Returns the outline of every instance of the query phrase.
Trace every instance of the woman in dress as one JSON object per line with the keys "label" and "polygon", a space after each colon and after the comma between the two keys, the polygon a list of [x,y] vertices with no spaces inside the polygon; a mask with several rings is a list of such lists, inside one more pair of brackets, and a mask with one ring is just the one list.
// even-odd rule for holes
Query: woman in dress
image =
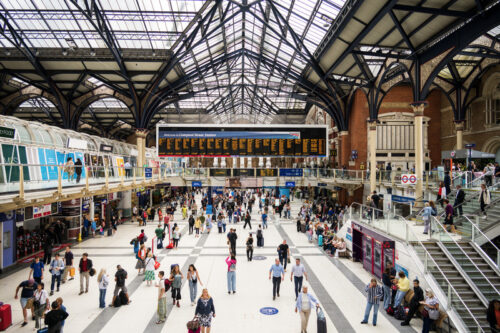
{"label": "woman in dress", "polygon": [[194,306],[197,292],[197,289],[198,281],[202,287],[203,286],[197,270],[193,264],[191,264],[188,269],[187,275],[187,279],[189,283],[189,289],[190,293],[191,305]]}
{"label": "woman in dress", "polygon": [[47,292],[44,289],[44,283],[39,283],[33,297],[34,299],[33,305],[35,318],[35,328],[38,329],[42,328],[42,319],[44,315],[46,310],[48,311],[50,302],[49,301]]}
{"label": "woman in dress", "polygon": [[196,309],[195,314],[199,318],[201,329],[201,333],[210,333],[212,317],[213,319],[216,316],[214,307],[213,300],[210,296],[206,288],[202,289],[202,294],[198,301]]}
{"label": "woman in dress", "polygon": [[145,261],[147,253],[144,244],[141,244],[140,248],[137,254],[137,259],[138,259],[135,267],[138,271],[138,275],[142,274],[141,273],[141,269],[142,269],[144,273],[145,265]]}
{"label": "woman in dress", "polygon": [[145,264],[145,278],[144,278],[148,286],[152,286],[152,284],[155,279],[155,260],[153,256],[152,252],[148,252],[147,259],[146,257]]}

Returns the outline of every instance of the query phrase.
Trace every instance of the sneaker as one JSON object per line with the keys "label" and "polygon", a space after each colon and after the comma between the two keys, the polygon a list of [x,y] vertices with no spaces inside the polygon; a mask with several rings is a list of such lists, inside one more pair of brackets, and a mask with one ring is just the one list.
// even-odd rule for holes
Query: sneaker
{"label": "sneaker", "polygon": [[23,322],[21,325],[21,327],[23,327],[27,325],[28,323],[27,322]]}
{"label": "sneaker", "polygon": [[58,287],[56,291],[59,292],[60,290]]}
{"label": "sneaker", "polygon": [[273,302],[276,298],[275,295],[274,297],[273,295]]}
{"label": "sneaker", "polygon": [[228,294],[231,294],[230,290],[229,292],[228,290]]}
{"label": "sneaker", "polygon": [[85,292],[81,291],[79,291],[81,292],[77,295],[81,295]]}
{"label": "sneaker", "polygon": [[367,324],[367,321],[361,321],[361,324]]}
{"label": "sneaker", "polygon": [[54,291],[51,291],[49,295],[50,296],[52,296],[54,293]]}
{"label": "sneaker", "polygon": [[88,290],[86,290],[85,293],[88,293]]}
{"label": "sneaker", "polygon": [[176,307],[180,307],[180,302],[178,300],[176,305],[178,306]]}
{"label": "sneaker", "polygon": [[373,326],[376,326],[376,323],[374,323]]}
{"label": "sneaker", "polygon": [[69,280],[69,281],[74,280],[74,277],[71,277]]}
{"label": "sneaker", "polygon": [[62,281],[62,284],[65,284],[66,282],[67,281]]}

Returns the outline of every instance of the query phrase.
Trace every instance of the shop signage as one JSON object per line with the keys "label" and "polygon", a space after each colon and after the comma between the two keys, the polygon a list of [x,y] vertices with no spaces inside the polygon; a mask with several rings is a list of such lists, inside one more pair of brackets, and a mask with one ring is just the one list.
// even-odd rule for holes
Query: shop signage
{"label": "shop signage", "polygon": [[295,168],[291,169],[279,169],[279,176],[282,177],[302,177],[303,175],[303,169],[299,168]]}
{"label": "shop signage", "polygon": [[393,202],[408,203],[413,202],[416,200],[413,198],[407,197],[395,195],[392,195],[392,200]]}
{"label": "shop signage", "polygon": [[15,129],[13,128],[11,128],[0,126],[0,137],[11,139],[14,139],[15,135]]}
{"label": "shop signage", "polygon": [[317,186],[320,187],[325,187],[328,185],[325,183],[319,183],[318,181]]}
{"label": "shop signage", "polygon": [[113,151],[113,147],[112,145],[100,144],[100,150],[101,152],[112,153]]}
{"label": "shop signage", "polygon": [[68,138],[67,146],[68,148],[81,149],[87,149],[87,141],[69,137],[71,138]]}
{"label": "shop signage", "polygon": [[202,182],[200,181],[192,181],[192,187],[202,187]]}
{"label": "shop signage", "polygon": [[291,188],[295,187],[295,181],[287,181],[286,183],[286,187]]}
{"label": "shop signage", "polygon": [[152,178],[152,168],[145,168],[145,177],[148,178]]}
{"label": "shop signage", "polygon": [[39,218],[45,216],[51,215],[51,204],[46,204],[44,205],[38,206],[34,206],[33,209],[33,218]]}

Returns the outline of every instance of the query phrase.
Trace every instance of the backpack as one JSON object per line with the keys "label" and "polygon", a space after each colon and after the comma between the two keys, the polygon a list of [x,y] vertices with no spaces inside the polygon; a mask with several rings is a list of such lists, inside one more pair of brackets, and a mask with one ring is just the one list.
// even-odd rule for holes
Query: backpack
{"label": "backpack", "polygon": [[171,282],[168,278],[164,280],[165,289],[165,293],[170,289],[171,285]]}
{"label": "backpack", "polygon": [[386,310],[386,313],[391,316],[394,316],[394,310],[392,306],[390,304],[389,306]]}
{"label": "backpack", "polygon": [[262,230],[258,229],[260,230],[257,230],[257,236],[258,238],[262,238]]}
{"label": "backpack", "polygon": [[144,242],[146,242],[148,239],[149,238],[145,235],[144,234],[143,241]]}
{"label": "backpack", "polygon": [[394,318],[398,320],[404,320],[406,316],[405,310],[403,306],[401,305],[399,305],[394,312]]}
{"label": "backpack", "polygon": [[120,300],[121,305],[128,305],[128,301],[129,301],[127,296],[125,292],[122,291],[119,293],[119,297],[116,298]]}
{"label": "backpack", "polygon": [[432,216],[437,216],[437,212],[435,208],[430,209],[432,210],[431,213]]}
{"label": "backpack", "polygon": [[143,216],[146,220],[148,217],[147,213],[145,210],[143,213]]}
{"label": "backpack", "polygon": [[121,298],[122,297],[116,297],[113,303],[113,307],[120,307],[122,305]]}

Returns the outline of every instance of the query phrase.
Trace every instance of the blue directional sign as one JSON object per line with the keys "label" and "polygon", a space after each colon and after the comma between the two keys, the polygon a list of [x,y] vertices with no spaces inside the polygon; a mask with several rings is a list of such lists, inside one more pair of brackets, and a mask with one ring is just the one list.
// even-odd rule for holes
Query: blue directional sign
{"label": "blue directional sign", "polygon": [[295,181],[287,181],[286,183],[286,187],[291,188],[295,187]]}
{"label": "blue directional sign", "polygon": [[303,169],[297,168],[294,168],[290,169],[279,169],[279,176],[282,177],[302,177],[303,175]]}
{"label": "blue directional sign", "polygon": [[145,168],[145,177],[148,178],[152,178],[152,168]]}
{"label": "blue directional sign", "polygon": [[465,144],[465,148],[470,149],[476,147],[476,144],[474,143],[470,143],[472,144]]}
{"label": "blue directional sign", "polygon": [[192,181],[192,187],[202,187],[202,182],[200,181]]}
{"label": "blue directional sign", "polygon": [[265,315],[275,315],[279,312],[277,308],[271,307],[265,307],[260,309],[260,313],[264,314]]}
{"label": "blue directional sign", "polygon": [[325,187],[328,185],[326,183],[322,183],[318,182],[317,185],[319,187]]}

